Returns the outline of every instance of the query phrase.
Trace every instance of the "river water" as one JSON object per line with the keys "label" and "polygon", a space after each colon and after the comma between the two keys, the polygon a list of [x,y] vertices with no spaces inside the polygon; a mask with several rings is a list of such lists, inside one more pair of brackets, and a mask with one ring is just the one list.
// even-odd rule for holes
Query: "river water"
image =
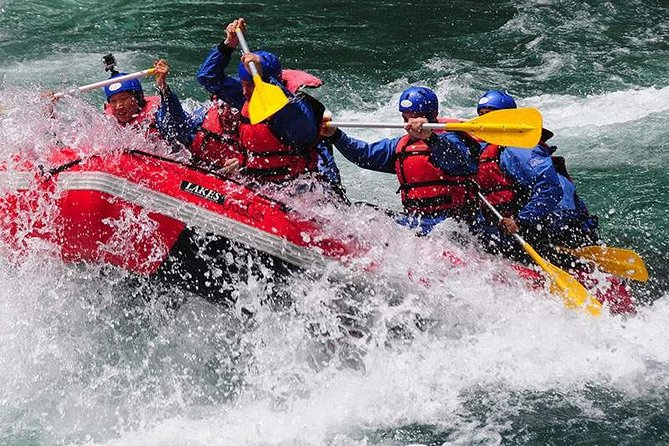
{"label": "river water", "polygon": [[[412,84],[430,85],[439,95],[442,115],[471,119],[480,93],[491,88],[507,88],[520,105],[539,108],[577,184],[579,194],[599,217],[604,237],[611,245],[637,250],[647,262],[652,281],[634,289],[641,303],[637,316],[590,318],[564,309],[560,303],[513,283],[502,285],[489,278],[505,267],[502,261],[478,259],[475,248],[448,242],[449,227],[421,240],[393,224],[372,220],[361,210],[341,218],[363,236],[380,241],[387,276],[405,277],[407,270],[429,277],[433,285],[421,290],[410,283],[379,280],[353,291],[320,279],[295,278],[289,287],[300,299],[291,310],[274,311],[260,305],[266,284],[256,282],[238,283],[240,297],[258,305],[252,321],[196,298],[175,309],[162,301],[174,292],[97,265],[65,265],[49,256],[51,248],[37,242],[22,263],[0,261],[0,444],[15,445],[410,445],[475,445],[669,444],[669,278],[669,10],[665,0],[568,1],[558,0],[356,2],[349,0],[314,2],[299,0],[253,2],[125,0],[0,0],[0,100],[11,119],[1,124],[3,160],[17,149],[39,151],[47,145],[36,109],[37,94],[105,79],[99,57],[113,51],[123,71],[144,70],[159,56],[171,62],[170,83],[190,110],[209,99],[194,79],[197,68],[233,17],[247,18],[249,46],[275,51],[286,68],[301,68],[319,76],[327,83],[316,93],[339,120],[396,121],[399,92]],[[333,357],[316,367],[312,356],[325,351],[313,335],[315,327],[334,327],[333,307],[344,294],[359,304],[369,326],[363,339],[329,339]],[[64,101],[63,112],[78,123],[76,141],[104,147],[131,147],[138,142],[125,135],[100,136],[94,129],[103,94],[94,92]],[[397,209],[396,178],[358,169],[336,154],[350,198]],[[457,271],[445,270],[426,261],[447,247],[470,263]],[[395,135],[391,130],[353,130],[348,133],[369,140]]]}

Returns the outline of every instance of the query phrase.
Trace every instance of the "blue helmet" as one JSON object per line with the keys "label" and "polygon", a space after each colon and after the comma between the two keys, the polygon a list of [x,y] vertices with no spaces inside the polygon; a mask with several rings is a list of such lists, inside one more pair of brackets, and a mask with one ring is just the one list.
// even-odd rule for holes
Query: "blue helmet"
{"label": "blue helmet", "polygon": [[[126,91],[134,92],[140,99],[143,95],[143,90],[140,82],[136,79],[131,79],[133,80],[128,80],[111,84],[111,85],[104,87],[104,91],[108,102],[112,96],[119,93]],[[118,73],[113,75],[112,75],[110,79],[127,74],[128,73]]]}
{"label": "blue helmet", "polygon": [[515,100],[506,91],[496,90],[489,90],[478,100],[477,107],[477,112],[482,108],[488,108],[497,110],[500,109],[506,109],[517,108]]}
{"label": "blue helmet", "polygon": [[[259,56],[262,70],[262,79],[267,80],[272,77],[280,81],[281,79],[282,68],[278,57],[270,52],[262,51],[257,51],[253,53]],[[240,80],[245,81],[252,81],[252,75],[246,69],[246,68],[242,62],[240,62],[238,68],[238,72]]]}
{"label": "blue helmet", "polygon": [[418,113],[428,117],[436,117],[438,114],[438,99],[435,93],[430,88],[419,86],[412,86],[407,89],[400,95],[399,102],[399,111],[403,113],[408,112]]}

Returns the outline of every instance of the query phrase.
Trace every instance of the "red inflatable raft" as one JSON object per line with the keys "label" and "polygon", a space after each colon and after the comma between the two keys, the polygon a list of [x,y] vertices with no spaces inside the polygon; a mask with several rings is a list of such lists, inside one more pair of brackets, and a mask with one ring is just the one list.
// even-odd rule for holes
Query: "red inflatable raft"
{"label": "red inflatable raft", "polygon": [[[7,177],[8,192],[0,198],[0,227],[4,241],[17,253],[24,252],[32,238],[44,239],[57,247],[63,261],[106,263],[143,276],[157,277],[215,301],[224,301],[230,298],[231,276],[245,277],[249,272],[241,258],[253,253],[255,266],[264,265],[279,273],[294,271],[320,271],[330,262],[346,262],[368,251],[355,237],[328,237],[316,223],[287,208],[284,204],[233,180],[175,161],[140,152],[130,152],[107,156],[93,156],[82,159],[69,149],[60,149],[54,152],[46,168],[30,162],[18,162],[3,174]],[[628,288],[613,277],[605,287],[597,286],[596,297],[609,303],[612,312],[630,312],[634,309]],[[543,275],[530,268],[514,266],[520,276],[532,284],[543,286]],[[461,261],[449,253],[446,260],[457,266]],[[595,287],[590,278],[588,287]]]}

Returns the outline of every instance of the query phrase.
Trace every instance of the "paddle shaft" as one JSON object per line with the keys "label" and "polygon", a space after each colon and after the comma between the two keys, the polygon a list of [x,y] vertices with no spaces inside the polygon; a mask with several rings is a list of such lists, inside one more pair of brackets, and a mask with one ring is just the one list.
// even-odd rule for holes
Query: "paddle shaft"
{"label": "paddle shaft", "polygon": [[[513,233],[514,238],[520,243],[523,248],[532,259],[545,271],[549,270],[548,262],[539,255],[534,249],[531,245],[524,240],[524,238],[517,233]],[[477,192],[479,197],[496,217],[501,221],[505,218],[499,212],[485,197],[481,192]]]}
{"label": "paddle shaft", "polygon": [[108,79],[104,81],[93,83],[54,94],[55,99],[68,95],[93,90],[111,85],[115,83],[122,82],[128,80],[136,79],[152,75],[154,72],[154,68],[150,68],[148,69]]}
{"label": "paddle shaft", "polygon": [[[335,121],[328,121],[325,125],[328,127],[359,128],[404,128],[406,124],[404,123],[393,123],[371,122],[359,122],[343,121],[339,122]],[[423,124],[422,128],[427,129],[433,130],[446,128],[446,123],[427,123]]]}
{"label": "paddle shaft", "polygon": [[[515,131],[520,132],[533,129],[530,125],[514,124],[490,123],[477,125],[475,122],[477,118],[469,122],[426,123],[422,125],[422,128],[432,130],[460,130],[464,131],[473,130],[486,130],[490,132],[498,131],[503,132]],[[328,121],[325,126],[330,127],[359,128],[404,128],[406,123],[363,122],[345,121]]]}
{"label": "paddle shaft", "polygon": [[[479,197],[489,209],[498,219],[500,221],[502,221],[504,217],[500,214],[498,210],[491,204],[481,192],[477,192]],[[523,247],[529,247],[528,243],[517,233],[511,234],[520,242]],[[530,250],[536,255],[536,251],[533,249]],[[535,261],[534,256],[530,253]]]}
{"label": "paddle shaft", "polygon": [[[487,142],[503,146],[510,146],[524,148],[534,148],[541,138],[542,118],[538,110],[529,108],[497,110],[477,117],[468,121],[440,123],[427,123],[423,125],[424,129],[434,130],[461,131]],[[386,128],[404,128],[406,124],[400,123],[352,122],[330,122],[325,125],[332,127]]]}
{"label": "paddle shaft", "polygon": [[[235,32],[238,38],[239,42],[244,54],[252,53],[251,52],[243,34],[240,28],[236,28]],[[248,65],[250,69],[251,73],[254,78],[259,75],[259,74],[255,65],[254,62],[249,62]]]}

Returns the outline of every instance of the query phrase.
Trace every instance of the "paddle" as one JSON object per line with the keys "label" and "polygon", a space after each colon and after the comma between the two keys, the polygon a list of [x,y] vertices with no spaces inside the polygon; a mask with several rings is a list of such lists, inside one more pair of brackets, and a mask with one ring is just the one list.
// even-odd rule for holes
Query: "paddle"
{"label": "paddle", "polygon": [[572,249],[563,247],[556,247],[560,251],[565,252],[574,256],[592,260],[600,266],[602,270],[621,277],[643,282],[648,281],[649,276],[644,261],[638,254],[633,251],[626,249],[603,246],[586,246],[584,247]]}
{"label": "paddle", "polygon": [[[493,111],[465,122],[429,123],[423,125],[423,129],[440,129],[452,131],[464,131],[490,143],[506,146],[511,146],[525,148],[534,148],[538,143],[542,133],[542,118],[540,113],[537,109],[529,108],[519,108],[517,109],[505,109]],[[404,128],[404,123],[343,122],[335,122],[331,121],[324,124],[329,127],[381,128]]]}
{"label": "paddle", "polygon": [[79,92],[83,92],[105,87],[118,82],[149,76],[154,74],[154,68],[151,68],[144,70],[108,79],[107,80],[94,83],[75,88],[65,91],[56,93],[52,96],[59,98],[68,95],[74,94]]}
{"label": "paddle", "polygon": [[[515,233],[514,236],[528,254],[546,273],[554,286],[558,288],[566,306],[570,308],[583,308],[592,315],[596,316],[601,313],[602,305],[597,299],[589,295],[587,291],[574,277],[542,258],[519,234]],[[504,218],[491,203],[479,191],[478,196],[494,214],[500,221]]]}
{"label": "paddle", "polygon": [[[249,62],[248,65],[252,75],[255,87],[248,106],[249,117],[251,124],[256,124],[268,118],[284,107],[289,101],[282,89],[278,86],[263,82],[253,62]],[[250,51],[241,29],[237,28],[235,31],[245,55],[251,52]]]}

